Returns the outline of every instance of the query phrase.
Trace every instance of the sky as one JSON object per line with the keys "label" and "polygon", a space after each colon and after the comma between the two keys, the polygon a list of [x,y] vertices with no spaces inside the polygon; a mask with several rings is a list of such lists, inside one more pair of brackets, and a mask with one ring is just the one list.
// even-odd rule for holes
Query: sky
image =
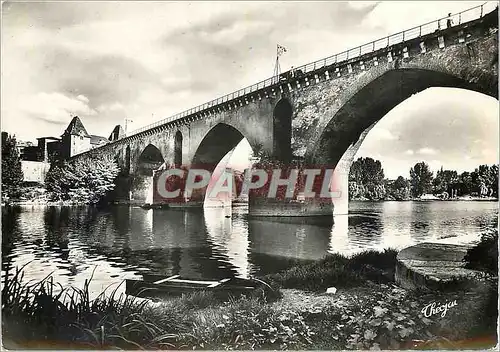
{"label": "sky", "polygon": [[[59,136],[74,115],[80,116],[89,133],[108,137],[115,125],[124,124],[127,117],[130,131],[272,76],[277,43],[287,48],[287,52],[280,58],[282,70],[316,60],[422,23],[478,5],[483,2],[287,2],[79,2],[4,2],[2,8],[2,45],[1,128],[24,140],[33,140],[41,136]],[[357,155],[375,157],[382,160],[387,176],[397,176],[408,172],[410,164],[422,159],[430,162],[433,168],[442,163],[446,168],[471,169],[482,163],[498,162],[498,101],[472,93],[439,90],[432,95],[424,92],[410,99],[392,111],[371,130]],[[243,143],[233,155],[241,157],[247,152]],[[443,134],[454,135],[443,143]]]}

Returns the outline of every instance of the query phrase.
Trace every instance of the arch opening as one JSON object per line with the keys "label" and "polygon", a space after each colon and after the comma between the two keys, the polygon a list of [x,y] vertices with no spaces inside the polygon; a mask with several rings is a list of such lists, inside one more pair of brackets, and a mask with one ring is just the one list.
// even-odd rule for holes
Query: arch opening
{"label": "arch opening", "polygon": [[157,170],[164,162],[164,159],[159,149],[150,143],[142,152],[138,159],[137,169],[137,173],[146,176],[153,176],[153,171]]}
{"label": "arch opening", "polygon": [[143,204],[153,204],[153,177],[154,171],[158,170],[164,162],[164,159],[159,149],[150,143],[142,152],[139,157],[137,162],[131,187],[131,202]]}
{"label": "arch opening", "polygon": [[[240,131],[233,127],[227,124],[219,123],[210,130],[204,138],[197,149],[192,162],[191,167],[201,168],[210,172],[212,177],[208,186],[201,194],[198,194],[198,201],[203,202],[205,207],[225,207],[229,206],[234,202],[246,202],[245,194],[239,197],[239,188],[243,179],[243,172],[250,164],[249,158],[251,157],[252,149],[248,141]],[[219,178],[223,176],[225,172],[227,177],[232,177],[235,187],[230,194],[222,192],[215,197],[209,199],[210,192]]]}
{"label": "arch opening", "polygon": [[492,96],[491,90],[486,91],[481,87],[465,81],[457,77],[440,72],[420,69],[401,69],[389,71],[378,77],[362,88],[354,95],[332,116],[315,144],[309,147],[306,157],[313,162],[335,166],[349,147],[357,143],[365,130],[381,119],[390,111],[402,102],[413,95],[432,87],[455,88],[470,90]]}
{"label": "arch opening", "polygon": [[131,161],[131,152],[130,145],[127,145],[126,149],[125,150],[125,156],[124,154],[125,162],[124,173],[127,175],[131,174],[130,173]]}
{"label": "arch opening", "polygon": [[284,98],[279,100],[274,109],[273,114],[273,155],[276,159],[286,163],[291,162],[292,152],[291,146],[292,128],[292,116],[293,112],[291,104],[287,99]]}
{"label": "arch opening", "polygon": [[182,163],[182,149],[183,137],[181,132],[177,131],[175,135],[174,152],[174,164],[177,168],[178,167],[183,164]]}
{"label": "arch opening", "polygon": [[348,177],[350,168],[359,149],[365,138],[372,128],[392,110],[412,96],[429,88],[454,88],[481,93],[496,98],[492,91],[473,84],[451,75],[435,71],[416,69],[403,69],[388,71],[365,86],[349,99],[335,114],[329,121],[315,144],[309,150],[306,156],[313,164],[327,165],[335,170],[333,181],[337,190],[341,191],[342,196],[338,199],[333,199],[335,214],[348,214],[348,194],[349,184]]}

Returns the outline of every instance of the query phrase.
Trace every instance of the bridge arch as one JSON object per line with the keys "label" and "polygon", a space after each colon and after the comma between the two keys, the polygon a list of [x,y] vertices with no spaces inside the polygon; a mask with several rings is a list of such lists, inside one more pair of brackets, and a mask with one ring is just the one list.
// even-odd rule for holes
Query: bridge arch
{"label": "bridge arch", "polygon": [[353,94],[341,108],[329,118],[325,126],[320,132],[318,139],[308,148],[305,158],[313,163],[335,166],[350,147],[356,145],[365,131],[369,130],[391,110],[405,100],[415,94],[432,87],[451,88],[458,88],[475,91],[498,99],[498,90],[490,88],[496,84],[496,77],[491,77],[491,85],[477,85],[450,74],[431,70],[412,68],[390,70],[377,77]]}
{"label": "bridge arch", "polygon": [[125,150],[125,156],[124,154],[125,160],[125,171],[127,175],[130,173],[131,167],[131,150],[130,145],[127,145],[126,149]]}
{"label": "bridge arch", "polygon": [[175,135],[174,146],[174,164],[177,168],[178,167],[183,164],[182,163],[182,149],[183,137],[181,132],[177,131]]}
{"label": "bridge arch", "polygon": [[143,150],[139,156],[136,167],[137,172],[136,173],[141,175],[152,176],[154,171],[158,169],[165,161],[160,150],[152,144],[148,144]]}
{"label": "bridge arch", "polygon": [[201,165],[208,170],[213,171],[218,164],[226,154],[237,146],[245,137],[238,129],[226,123],[221,122],[217,124],[208,131],[197,148],[192,160],[192,165]]}
{"label": "bridge arch", "polygon": [[158,170],[165,161],[159,148],[152,144],[148,144],[142,151],[137,159],[136,165],[134,165],[134,173],[131,188],[131,201],[135,203],[152,203],[153,191],[153,174],[155,170]]}
{"label": "bridge arch", "polygon": [[348,175],[355,156],[367,134],[388,112],[413,95],[421,92],[429,88],[458,88],[478,92],[498,99],[498,91],[495,87],[496,83],[495,77],[491,77],[491,81],[486,84],[477,84],[447,73],[425,69],[409,68],[389,70],[374,79],[351,96],[347,101],[328,121],[323,129],[319,132],[319,137],[306,153],[307,160],[314,164],[327,165],[335,170],[333,181],[335,189],[341,191],[342,197],[333,200],[336,215],[347,213],[348,199]]}
{"label": "bridge arch", "polygon": [[273,157],[281,161],[286,163],[291,160],[292,152],[291,146],[292,128],[292,118],[293,110],[291,104],[287,98],[281,98],[274,107],[273,116]]}
{"label": "bridge arch", "polygon": [[[196,195],[192,196],[192,200],[205,204],[207,192],[211,188],[215,181],[224,171],[226,165],[219,165],[226,155],[234,149],[244,138],[249,143],[253,151],[257,150],[246,137],[235,127],[223,122],[221,122],[212,127],[206,134],[200,143],[193,157],[191,167],[207,170],[211,173],[212,179],[208,188],[200,190]],[[217,196],[218,200],[211,199],[208,204],[213,205],[221,200],[228,201],[227,195]],[[228,161],[226,157],[226,162]]]}

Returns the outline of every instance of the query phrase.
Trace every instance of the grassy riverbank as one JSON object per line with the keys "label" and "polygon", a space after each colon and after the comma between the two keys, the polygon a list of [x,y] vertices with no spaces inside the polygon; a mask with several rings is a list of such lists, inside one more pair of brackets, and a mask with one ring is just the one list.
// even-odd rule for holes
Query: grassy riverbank
{"label": "grassy riverbank", "polygon": [[[396,251],[388,250],[382,253],[368,251],[349,258],[338,255],[331,255],[320,261],[301,264],[279,273],[262,277],[280,289],[283,298],[271,303],[255,298],[219,302],[208,294],[200,293],[160,302],[152,302],[114,294],[89,301],[88,282],[83,289],[62,289],[50,278],[33,285],[22,284],[21,272],[6,283],[2,291],[2,325],[5,348],[93,348],[100,349],[117,347],[128,349],[144,348],[149,349],[294,349],[441,348],[474,347],[474,342],[484,348],[493,341],[496,329],[496,292],[487,285],[452,294],[414,294],[396,287],[393,282]],[[459,305],[449,309],[445,317],[438,315],[423,317],[421,310],[433,301],[442,303],[456,299]],[[325,288],[334,286],[338,289],[334,295],[325,294]],[[459,341],[466,339],[467,345]]]}

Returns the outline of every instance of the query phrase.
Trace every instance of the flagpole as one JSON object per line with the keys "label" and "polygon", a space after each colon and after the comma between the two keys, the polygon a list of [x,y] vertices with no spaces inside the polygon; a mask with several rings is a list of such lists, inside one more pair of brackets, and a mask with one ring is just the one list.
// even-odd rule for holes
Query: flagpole
{"label": "flagpole", "polygon": [[276,60],[275,65],[274,72],[274,76],[278,82],[278,77],[280,73],[279,55],[279,45],[277,44]]}
{"label": "flagpole", "polygon": [[277,81],[279,81],[279,77],[281,73],[281,69],[279,61],[279,57],[285,52],[287,51],[286,48],[278,44],[277,45],[276,60],[275,64],[274,75],[277,79]]}

